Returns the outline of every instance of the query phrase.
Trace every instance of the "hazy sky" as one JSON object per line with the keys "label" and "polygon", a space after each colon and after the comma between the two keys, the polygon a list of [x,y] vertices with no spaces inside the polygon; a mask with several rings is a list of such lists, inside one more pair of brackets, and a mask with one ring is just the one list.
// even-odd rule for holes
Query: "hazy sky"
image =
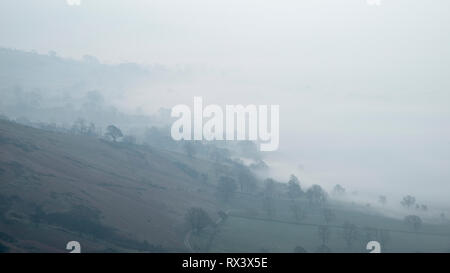
{"label": "hazy sky", "polygon": [[138,90],[130,90],[124,101],[118,103],[125,108],[144,107],[148,98],[148,109],[182,103],[192,103],[193,95],[202,95],[206,103],[280,104],[281,124],[280,153],[290,160],[290,165],[283,163],[278,169],[288,172],[296,171],[308,183],[317,183],[329,186],[340,183],[351,188],[374,190],[387,194],[394,192],[410,193],[430,199],[446,200],[450,195],[450,38],[450,0],[381,0],[381,6],[369,6],[365,0],[304,0],[300,1],[222,0],[81,0],[80,6],[70,6],[63,0],[1,0],[0,5],[0,46],[41,52],[56,51],[60,56],[80,58],[85,54],[93,55],[107,63],[131,61],[146,65],[158,63],[170,66],[191,65],[213,72],[204,77],[201,71],[189,84],[163,83],[150,89],[145,86]]}

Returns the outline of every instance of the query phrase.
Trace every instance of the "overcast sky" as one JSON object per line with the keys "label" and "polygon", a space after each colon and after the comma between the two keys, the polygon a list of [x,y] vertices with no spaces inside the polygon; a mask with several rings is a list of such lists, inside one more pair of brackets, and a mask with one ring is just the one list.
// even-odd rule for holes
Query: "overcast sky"
{"label": "overcast sky", "polygon": [[[125,108],[142,107],[148,97],[149,109],[181,103],[192,103],[193,95],[201,95],[206,103],[280,104],[280,152],[284,158],[279,167],[281,178],[288,176],[289,172],[297,172],[306,183],[318,183],[330,187],[337,183],[352,188],[383,193],[410,193],[424,198],[449,201],[450,191],[450,0],[381,0],[381,6],[371,6],[364,0],[304,0],[300,1],[224,0],[81,0],[81,5],[68,5],[65,0],[1,0],[0,5],[0,46],[41,52],[56,51],[60,56],[77,58],[90,53],[106,63],[133,62],[148,65],[157,63],[170,66],[185,65],[208,68],[218,75],[202,77],[201,72],[189,85],[164,83],[152,90],[144,86],[138,90],[130,90],[125,101],[118,103]],[[157,93],[160,97],[155,100],[155,91],[170,90],[174,92]]]}

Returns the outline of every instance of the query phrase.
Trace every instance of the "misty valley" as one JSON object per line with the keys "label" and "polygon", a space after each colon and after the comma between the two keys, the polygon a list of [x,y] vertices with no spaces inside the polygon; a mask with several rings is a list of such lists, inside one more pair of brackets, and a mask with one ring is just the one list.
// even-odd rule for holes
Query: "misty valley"
{"label": "misty valley", "polygon": [[[157,88],[167,82],[183,82],[190,77],[189,71],[156,66],[147,68],[134,64],[103,64],[88,56],[83,60],[66,59],[55,55],[0,48],[0,86],[2,98],[0,104],[0,252],[71,252],[75,244],[81,252],[185,253],[205,252],[222,253],[266,253],[409,252],[450,252],[450,232],[449,205],[419,197],[407,187],[396,193],[371,191],[361,192],[338,178],[332,185],[323,183],[306,168],[292,160],[297,167],[274,161],[271,153],[261,151],[254,133],[252,139],[229,140],[195,138],[175,140],[171,135],[171,127],[176,120],[169,109],[163,107],[148,115],[140,108],[127,112],[113,103],[122,100],[124,90],[142,85]],[[215,266],[210,260],[188,261],[189,266]]]}

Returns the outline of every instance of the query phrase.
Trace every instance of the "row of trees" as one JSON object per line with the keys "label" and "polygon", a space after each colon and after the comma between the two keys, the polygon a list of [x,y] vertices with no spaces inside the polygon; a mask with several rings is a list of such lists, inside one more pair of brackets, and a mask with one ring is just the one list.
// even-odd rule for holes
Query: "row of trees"
{"label": "row of trees", "polygon": [[[101,130],[98,129],[94,123],[85,121],[84,119],[80,118],[75,121],[70,130],[70,132],[74,134],[88,136],[97,137],[101,135]],[[114,142],[121,138],[123,142],[130,143],[135,143],[136,141],[135,137],[130,135],[125,136],[122,132],[117,126],[113,125],[108,125],[104,137]]]}
{"label": "row of trees", "polygon": [[428,210],[428,206],[423,204],[419,204],[416,202],[416,198],[410,195],[408,195],[404,197],[400,203],[402,206],[408,209],[414,208],[414,207],[418,210],[426,211]]}

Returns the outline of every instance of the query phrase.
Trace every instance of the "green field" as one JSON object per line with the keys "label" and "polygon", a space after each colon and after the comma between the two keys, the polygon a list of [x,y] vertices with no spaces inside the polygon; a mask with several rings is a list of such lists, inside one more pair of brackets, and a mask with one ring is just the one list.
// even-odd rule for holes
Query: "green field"
{"label": "green field", "polygon": [[[326,224],[319,209],[310,209],[307,218],[300,222],[294,221],[287,208],[288,200],[282,200],[277,202],[277,208],[282,211],[270,219],[254,206],[253,210],[248,209],[244,211],[231,211],[227,220],[218,226],[215,234],[210,230],[192,237],[193,245],[197,246],[197,251],[224,252],[293,252],[296,246],[301,246],[308,252],[320,252],[319,248],[322,244],[318,234],[319,226],[328,226],[330,231],[327,247],[333,252],[360,252],[367,253],[366,244],[372,240],[380,240],[380,238],[373,234],[375,228],[387,231],[388,237],[382,244],[382,252],[450,252],[450,226],[443,225],[424,224],[418,232],[414,231],[400,219],[390,218],[377,214],[366,213],[335,203],[336,218],[332,223]],[[357,238],[349,247],[344,239],[344,231],[343,226],[346,221],[354,223],[357,227]],[[240,200],[245,203],[256,203],[256,198],[252,202]],[[240,202],[236,200],[235,204]]]}

